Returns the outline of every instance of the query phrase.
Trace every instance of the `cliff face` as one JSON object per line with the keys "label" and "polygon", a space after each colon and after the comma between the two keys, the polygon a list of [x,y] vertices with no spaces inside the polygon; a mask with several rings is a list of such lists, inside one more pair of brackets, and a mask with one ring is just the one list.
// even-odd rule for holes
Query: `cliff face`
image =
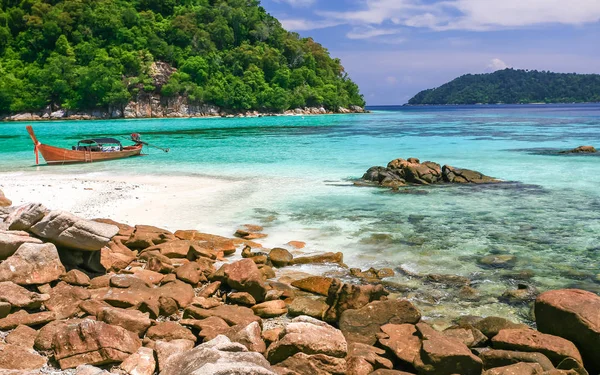
{"label": "cliff face", "polygon": [[0,117],[0,120],[13,121],[57,120],[66,119],[80,120],[93,119],[140,118],[174,118],[197,117],[249,117],[263,115],[310,115],[340,113],[364,113],[363,107],[355,106],[348,108],[339,107],[337,112],[329,111],[322,107],[311,107],[291,109],[281,113],[260,113],[256,111],[236,111],[226,110],[214,105],[192,102],[186,95],[180,95],[169,97],[160,94],[162,86],[168,82],[171,75],[178,70],[163,62],[156,62],[151,65],[149,71],[155,90],[148,92],[143,89],[143,85],[140,84],[137,96],[125,106],[119,107],[111,107],[106,110],[72,111],[60,109],[53,112],[49,107],[40,112],[34,112],[20,113],[12,116]]}

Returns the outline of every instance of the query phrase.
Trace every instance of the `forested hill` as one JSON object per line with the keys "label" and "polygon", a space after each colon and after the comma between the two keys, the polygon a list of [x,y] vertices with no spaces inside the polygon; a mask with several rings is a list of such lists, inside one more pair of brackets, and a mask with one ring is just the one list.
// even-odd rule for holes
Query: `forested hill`
{"label": "forested hill", "polygon": [[[328,109],[365,104],[357,86],[346,74],[338,59],[331,58],[327,50],[310,38],[302,38],[283,29],[279,22],[265,11],[257,0],[0,0],[0,114],[32,111],[64,109],[73,110],[123,108],[144,93],[151,93],[163,100],[178,97],[195,104],[210,104],[234,110],[261,110],[276,111],[307,106],[323,106]],[[157,66],[167,73],[163,83],[152,74]],[[171,76],[171,67],[177,69]]]}
{"label": "forested hill", "polygon": [[451,104],[502,103],[508,104],[527,103],[563,103],[586,102],[600,102],[600,75],[594,74],[568,74],[539,71],[532,71],[509,69],[505,69],[488,74],[468,74],[455,79],[437,88],[422,91],[409,100],[408,104],[417,105]]}

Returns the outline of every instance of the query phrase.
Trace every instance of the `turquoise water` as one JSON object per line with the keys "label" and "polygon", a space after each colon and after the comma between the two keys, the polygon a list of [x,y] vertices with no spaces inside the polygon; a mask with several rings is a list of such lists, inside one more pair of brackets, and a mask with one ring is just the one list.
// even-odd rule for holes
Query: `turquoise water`
{"label": "turquoise water", "polygon": [[[587,144],[600,146],[600,105],[559,105],[555,106],[490,106],[401,108],[390,111],[377,110],[373,114],[233,119],[169,119],[34,123],[36,134],[43,143],[69,147],[84,137],[123,136],[139,131],[146,141],[172,149],[166,154],[150,148],[148,156],[117,161],[71,166],[34,166],[32,145],[22,123],[0,123],[0,172],[71,174],[107,174],[171,176],[201,176],[246,182],[220,201],[206,202],[198,195],[198,205],[190,204],[198,215],[188,226],[228,225],[233,228],[244,222],[263,223],[271,239],[306,240],[316,250],[343,251],[349,267],[402,267],[418,273],[456,274],[469,277],[481,298],[466,302],[457,297],[458,288],[427,284],[400,274],[391,280],[433,317],[449,313],[502,313],[528,319],[528,305],[503,303],[498,296],[522,282],[540,290],[570,286],[600,292],[600,157],[595,155],[557,155],[557,151]],[[471,169],[512,182],[493,186],[449,186],[411,188],[403,194],[375,188],[355,188],[349,180],[360,177],[371,165],[383,165],[396,157],[414,157]],[[488,254],[513,254],[517,260],[511,268],[492,269],[481,266],[476,260]]]}

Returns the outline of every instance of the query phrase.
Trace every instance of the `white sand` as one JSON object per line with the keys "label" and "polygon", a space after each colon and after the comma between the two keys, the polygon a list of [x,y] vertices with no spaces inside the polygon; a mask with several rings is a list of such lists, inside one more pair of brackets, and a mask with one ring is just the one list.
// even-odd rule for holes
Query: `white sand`
{"label": "white sand", "polygon": [[12,200],[14,206],[30,202],[39,202],[51,209],[65,210],[87,218],[107,218],[133,225],[138,224],[154,225],[171,230],[184,229],[196,229],[229,236],[239,223],[231,222],[237,208],[230,197],[236,195],[238,190],[245,188],[246,182],[203,177],[184,177],[132,176],[97,174],[68,175],[43,172],[27,173],[17,172],[13,173],[0,173],[0,187],[8,198]]}

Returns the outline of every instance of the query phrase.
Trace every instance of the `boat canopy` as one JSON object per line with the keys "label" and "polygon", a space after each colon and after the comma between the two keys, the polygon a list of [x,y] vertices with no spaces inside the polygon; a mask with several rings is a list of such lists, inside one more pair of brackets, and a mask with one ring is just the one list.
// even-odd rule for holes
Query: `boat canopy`
{"label": "boat canopy", "polygon": [[95,139],[87,139],[79,141],[80,144],[96,144],[100,145],[111,144],[121,145],[121,143],[119,140],[112,138],[97,138]]}

